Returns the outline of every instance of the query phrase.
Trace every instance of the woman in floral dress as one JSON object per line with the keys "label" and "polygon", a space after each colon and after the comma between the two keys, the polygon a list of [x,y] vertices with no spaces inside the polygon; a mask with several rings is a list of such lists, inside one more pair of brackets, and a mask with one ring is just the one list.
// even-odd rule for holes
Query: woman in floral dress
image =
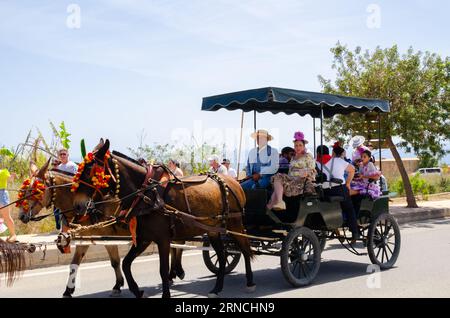
{"label": "woman in floral dress", "polygon": [[315,161],[312,155],[306,151],[306,145],[308,141],[304,139],[304,134],[301,132],[296,132],[294,136],[294,144],[295,154],[290,163],[288,174],[284,174],[278,173],[272,177],[272,182],[274,189],[271,199],[267,206],[268,209],[279,210],[286,210],[286,205],[283,199],[283,195],[288,197],[297,196],[303,194],[315,194],[315,191],[313,182],[316,176]]}

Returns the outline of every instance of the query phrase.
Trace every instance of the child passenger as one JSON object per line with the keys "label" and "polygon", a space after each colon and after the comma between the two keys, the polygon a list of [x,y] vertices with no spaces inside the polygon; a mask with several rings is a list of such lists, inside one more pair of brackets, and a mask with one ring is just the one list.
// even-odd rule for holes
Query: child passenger
{"label": "child passenger", "polygon": [[363,194],[367,194],[373,199],[380,197],[382,193],[378,184],[374,182],[369,182],[369,178],[375,181],[379,180],[381,173],[375,166],[371,161],[372,155],[369,150],[365,150],[361,155],[361,161],[359,164],[358,172],[359,176],[358,178],[354,178],[351,184],[351,195]]}

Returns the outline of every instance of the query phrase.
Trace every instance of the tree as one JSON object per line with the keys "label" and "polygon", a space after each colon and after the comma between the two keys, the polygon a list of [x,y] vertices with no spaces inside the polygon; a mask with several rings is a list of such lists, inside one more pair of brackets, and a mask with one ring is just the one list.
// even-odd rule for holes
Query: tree
{"label": "tree", "polygon": [[[390,48],[382,49],[378,46],[373,52],[367,51],[363,52],[359,46],[353,51],[338,43],[331,51],[334,56],[332,67],[336,70],[336,78],[334,82],[319,75],[319,80],[325,93],[329,93],[362,97],[384,99],[390,101],[391,111],[388,115],[382,115],[382,129],[384,134],[383,138],[391,151],[395,160],[403,181],[407,198],[408,207],[417,207],[409,178],[396,146],[409,147],[416,153],[421,154],[427,153],[431,156],[441,156],[445,153],[444,144],[450,137],[450,121],[449,117],[450,99],[450,57],[443,58],[436,54],[428,52],[416,52],[411,48],[401,56],[396,45]],[[344,116],[340,115],[324,122],[328,138],[348,137],[356,132],[365,131],[367,123],[363,114],[352,114]],[[393,142],[393,137],[399,137],[402,141],[397,145]]]}

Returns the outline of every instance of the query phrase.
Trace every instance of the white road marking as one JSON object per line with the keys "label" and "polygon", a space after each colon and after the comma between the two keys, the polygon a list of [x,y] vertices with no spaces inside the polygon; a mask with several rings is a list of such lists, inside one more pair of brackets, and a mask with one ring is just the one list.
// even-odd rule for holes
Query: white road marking
{"label": "white road marking", "polygon": [[[36,273],[32,273],[28,274],[20,275],[19,279],[35,277],[50,275],[55,274],[60,274],[62,273],[69,274],[70,269],[68,265],[67,269],[55,270]],[[80,266],[79,271],[96,269],[109,267],[111,266],[109,262],[108,263],[99,265],[84,266],[82,265]],[[159,261],[159,257],[149,257],[151,258],[143,259],[138,259],[133,262],[133,264],[144,263],[148,262]],[[189,253],[183,254],[183,257],[197,256],[203,254],[200,252],[196,252],[194,253]],[[5,278],[0,276],[0,280],[5,280]]]}

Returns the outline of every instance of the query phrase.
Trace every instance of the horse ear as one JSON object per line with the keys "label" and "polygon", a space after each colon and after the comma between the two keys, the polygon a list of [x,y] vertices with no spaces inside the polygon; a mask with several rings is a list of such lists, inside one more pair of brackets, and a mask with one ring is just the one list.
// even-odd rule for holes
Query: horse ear
{"label": "horse ear", "polygon": [[41,166],[41,168],[37,173],[37,177],[42,178],[40,179],[44,179],[45,175],[48,170],[51,160],[51,157],[42,168]]}
{"label": "horse ear", "polygon": [[103,160],[107,151],[109,150],[110,144],[109,140],[107,138],[103,145],[98,151],[96,155],[97,158],[101,160]]}
{"label": "horse ear", "polygon": [[37,175],[39,171],[39,169],[35,162],[31,161],[30,164],[29,168],[30,170],[30,176],[33,177]]}
{"label": "horse ear", "polygon": [[94,148],[94,152],[98,152],[104,145],[104,143],[105,143],[103,138],[100,138],[99,144]]}

